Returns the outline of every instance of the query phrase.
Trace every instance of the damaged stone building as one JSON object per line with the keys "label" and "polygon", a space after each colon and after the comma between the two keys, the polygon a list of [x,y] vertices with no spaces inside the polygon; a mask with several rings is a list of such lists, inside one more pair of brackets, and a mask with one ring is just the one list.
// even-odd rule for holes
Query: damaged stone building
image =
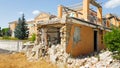
{"label": "damaged stone building", "polygon": [[[73,7],[68,7],[60,5],[58,7],[58,16],[56,17],[54,16],[49,18],[49,20],[45,20],[44,21],[44,17],[46,19],[46,17],[42,16],[42,20],[35,23],[37,36],[39,39],[37,38],[37,42],[39,42],[48,47],[50,47],[52,45],[60,44],[64,45],[64,48],[66,52],[75,57],[81,55],[85,55],[91,53],[95,51],[98,51],[105,48],[105,46],[103,42],[103,35],[108,31],[110,31],[111,24],[113,24],[115,26],[119,26],[120,24],[120,23],[118,20],[116,23],[113,21],[117,21],[115,19],[115,17],[111,17],[109,13],[108,16],[104,18],[103,19],[102,12],[102,6],[93,0],[83,0],[83,4],[79,6],[77,5],[71,6]],[[91,4],[97,8],[97,11],[90,9],[90,4]],[[44,13],[43,15],[45,15]]]}
{"label": "damaged stone building", "polygon": [[[97,51],[101,50],[105,48],[105,46],[103,42],[103,36],[106,32],[112,30],[110,29],[113,25],[114,26],[118,27],[120,24],[120,19],[117,17],[111,14],[107,14],[106,17],[103,17],[102,14],[102,6],[99,4],[94,0],[83,0],[83,3],[78,5],[78,4],[66,7],[67,6],[59,5],[58,8],[58,16],[52,15],[48,13],[43,13],[45,12],[40,13],[37,17],[35,17],[33,25],[35,25],[29,30],[31,30],[37,35],[36,38],[36,45],[45,46],[48,48],[52,46],[53,45],[61,44],[64,45],[63,49],[69,54],[75,57],[79,56],[80,55],[84,55]],[[91,5],[97,8],[97,11],[91,9]]]}

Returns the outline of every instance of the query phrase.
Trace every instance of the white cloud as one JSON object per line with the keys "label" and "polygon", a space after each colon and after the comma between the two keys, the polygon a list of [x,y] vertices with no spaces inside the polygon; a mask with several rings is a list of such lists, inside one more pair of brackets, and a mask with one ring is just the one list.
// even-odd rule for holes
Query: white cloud
{"label": "white cloud", "polygon": [[31,21],[35,19],[32,18],[28,18],[30,19],[27,19],[27,21]]}
{"label": "white cloud", "polygon": [[37,15],[41,12],[39,10],[35,10],[31,13],[34,15]]}
{"label": "white cloud", "polygon": [[17,13],[22,14],[25,13],[21,11]]}
{"label": "white cloud", "polygon": [[114,8],[120,6],[120,0],[109,0],[109,1],[105,3],[104,7],[107,8]]}

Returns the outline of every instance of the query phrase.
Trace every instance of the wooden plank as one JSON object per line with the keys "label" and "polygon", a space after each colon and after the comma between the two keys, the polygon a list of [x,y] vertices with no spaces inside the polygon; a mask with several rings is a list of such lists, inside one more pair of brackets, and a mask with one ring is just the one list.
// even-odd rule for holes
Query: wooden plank
{"label": "wooden plank", "polygon": [[[70,11],[75,12],[82,15],[84,15],[80,12],[78,12],[74,10],[64,6],[63,7],[65,10],[67,14],[69,10]],[[66,9],[67,9],[67,10],[66,11]]]}

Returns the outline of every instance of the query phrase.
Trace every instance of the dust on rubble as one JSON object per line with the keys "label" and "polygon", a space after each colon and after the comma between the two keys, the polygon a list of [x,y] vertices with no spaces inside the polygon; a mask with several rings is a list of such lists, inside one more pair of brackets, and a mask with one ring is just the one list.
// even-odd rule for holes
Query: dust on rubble
{"label": "dust on rubble", "polygon": [[26,57],[23,53],[18,53],[16,54],[0,54],[0,68],[57,68],[57,66],[52,64],[51,63],[46,61],[42,59],[43,60],[39,60],[36,62],[29,62]]}

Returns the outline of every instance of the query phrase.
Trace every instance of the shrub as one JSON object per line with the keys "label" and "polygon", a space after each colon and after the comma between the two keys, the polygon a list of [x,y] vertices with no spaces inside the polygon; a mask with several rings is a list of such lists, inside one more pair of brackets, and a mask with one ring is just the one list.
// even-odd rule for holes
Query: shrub
{"label": "shrub", "polygon": [[28,39],[31,41],[34,42],[36,39],[36,34],[32,34],[32,37]]}
{"label": "shrub", "polygon": [[120,57],[117,56],[120,56],[119,52],[120,54],[120,28],[113,28],[111,32],[107,32],[104,36],[104,42],[109,51],[114,52],[112,53],[117,52],[116,54],[113,54],[114,59],[116,56],[116,59],[120,59]]}

